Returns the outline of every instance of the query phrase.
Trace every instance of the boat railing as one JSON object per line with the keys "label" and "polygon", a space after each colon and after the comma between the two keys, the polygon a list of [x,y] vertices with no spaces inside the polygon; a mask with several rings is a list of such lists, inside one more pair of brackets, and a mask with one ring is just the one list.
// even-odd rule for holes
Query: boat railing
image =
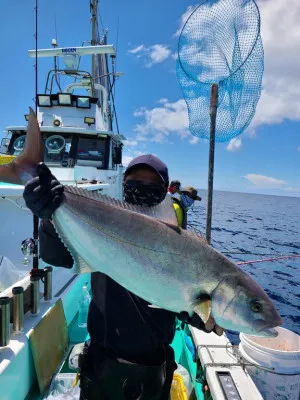
{"label": "boat railing", "polygon": [[[79,81],[77,81],[77,86],[80,82],[85,81],[85,84],[89,89],[92,94],[94,91],[94,83],[93,79],[91,75],[88,71],[80,70],[76,70],[56,69],[52,69],[48,72],[47,76],[45,88],[45,94],[51,94],[53,93],[53,89],[54,83],[55,82],[57,81],[57,77],[62,75],[67,76],[70,78],[73,78],[77,80],[79,77]],[[62,91],[67,92],[66,88]]]}

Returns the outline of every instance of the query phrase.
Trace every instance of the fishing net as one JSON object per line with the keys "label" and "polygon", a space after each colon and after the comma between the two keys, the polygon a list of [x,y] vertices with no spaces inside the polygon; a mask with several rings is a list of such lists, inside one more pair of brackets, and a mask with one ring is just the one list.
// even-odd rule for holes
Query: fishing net
{"label": "fishing net", "polygon": [[194,10],[183,27],[178,44],[177,75],[188,110],[190,131],[193,135],[203,138],[209,139],[210,125],[210,99],[211,85],[215,83],[219,84],[219,98],[216,125],[216,141],[225,142],[241,134],[252,120],[261,92],[262,78],[264,66],[264,57],[262,41],[260,35],[260,17],[258,8],[254,0],[202,0],[200,5]]}

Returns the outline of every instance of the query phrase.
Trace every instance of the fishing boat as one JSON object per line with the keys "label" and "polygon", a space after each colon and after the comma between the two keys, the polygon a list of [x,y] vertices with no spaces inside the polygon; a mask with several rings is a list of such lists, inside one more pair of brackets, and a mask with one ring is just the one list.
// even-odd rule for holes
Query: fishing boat
{"label": "fishing boat", "polygon": [[[97,0],[93,0],[91,5],[92,15],[92,37],[90,46],[57,48],[55,40],[51,49],[29,51],[29,56],[54,57],[54,68],[48,74],[44,93],[37,95],[38,103],[37,115],[44,143],[45,161],[55,176],[65,185],[74,185],[118,198],[122,197],[122,142],[125,137],[112,131],[113,113],[111,103],[112,87],[118,74],[114,70],[108,71],[108,57],[114,58],[116,54],[114,47],[107,44],[107,35],[102,40],[96,35],[97,15]],[[30,400],[48,398],[66,398],[78,398],[77,372],[75,348],[89,338],[86,328],[78,325],[78,301],[84,285],[90,290],[89,274],[75,275],[67,269],[44,266],[42,278],[28,274],[1,291],[0,306],[0,400]],[[246,369],[245,365],[225,334],[220,337],[213,333],[207,334],[178,321],[173,346],[178,367],[175,372],[171,392],[171,400],[204,399],[223,400],[227,399],[258,400],[263,398]],[[30,240],[23,247],[24,255],[20,249],[20,243],[32,233],[32,215],[26,208],[22,198],[23,186],[1,184],[0,189],[1,235],[1,251],[9,262],[18,265],[31,256]],[[7,127],[7,138],[2,140],[2,150],[1,163],[8,162],[22,151],[27,129],[25,125]],[[80,70],[78,64],[79,57],[92,55],[92,73]],[[64,57],[67,68],[60,70],[56,67],[56,57]],[[61,76],[74,80],[62,90],[59,83]],[[53,91],[56,83],[59,92]],[[113,83],[108,79],[113,76]]]}
{"label": "fishing boat", "polygon": [[[116,198],[122,198],[122,151],[124,136],[118,132],[113,132],[113,126],[116,119],[113,92],[116,80],[121,74],[114,70],[116,51],[113,45],[107,44],[107,31],[102,38],[98,37],[94,26],[92,46],[59,48],[55,39],[52,40],[52,48],[28,51],[29,57],[50,58],[54,60],[53,67],[48,73],[44,89],[41,93],[37,93],[37,115],[44,144],[44,160],[55,176],[65,185],[76,185],[91,191],[97,191]],[[24,271],[20,244],[24,239],[32,236],[32,216],[22,200],[23,186],[0,183],[0,205],[1,233],[0,255],[5,256],[5,262],[14,265],[16,270]],[[24,116],[24,126],[7,126],[0,148],[0,164],[6,164],[23,151],[26,136],[27,122],[29,116],[27,111]],[[92,72],[80,70],[81,57],[92,57]],[[65,64],[64,68],[58,68],[57,58],[62,58]],[[109,58],[113,66],[109,72]],[[96,18],[92,16],[94,25]]]}

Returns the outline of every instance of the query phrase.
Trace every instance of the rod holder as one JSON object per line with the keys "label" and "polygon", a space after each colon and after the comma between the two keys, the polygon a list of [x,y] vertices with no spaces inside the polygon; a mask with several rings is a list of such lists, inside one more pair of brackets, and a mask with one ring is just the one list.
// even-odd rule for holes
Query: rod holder
{"label": "rod holder", "polygon": [[52,300],[52,274],[53,268],[49,266],[44,268],[44,299],[45,301],[49,301]]}
{"label": "rod holder", "polygon": [[23,331],[24,325],[24,291],[23,287],[15,287],[12,289],[13,299],[13,333],[17,334]]}
{"label": "rod holder", "polygon": [[10,340],[10,297],[0,297],[0,347],[3,347],[8,345]]}
{"label": "rod holder", "polygon": [[34,315],[39,313],[40,309],[40,302],[39,287],[40,277],[36,276],[32,276],[30,277],[31,285],[31,314],[33,314]]}

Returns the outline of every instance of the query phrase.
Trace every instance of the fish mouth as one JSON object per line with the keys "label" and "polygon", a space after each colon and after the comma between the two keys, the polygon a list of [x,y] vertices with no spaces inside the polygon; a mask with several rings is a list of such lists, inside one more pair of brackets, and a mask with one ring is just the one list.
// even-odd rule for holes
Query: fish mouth
{"label": "fish mouth", "polygon": [[257,332],[256,336],[268,337],[272,337],[274,338],[278,336],[278,332],[275,328],[282,324],[282,320],[280,318],[280,321],[276,324],[273,323],[265,325],[264,327]]}
{"label": "fish mouth", "polygon": [[278,331],[274,328],[265,328],[259,332],[258,333],[256,336],[269,337],[274,338],[278,336]]}

